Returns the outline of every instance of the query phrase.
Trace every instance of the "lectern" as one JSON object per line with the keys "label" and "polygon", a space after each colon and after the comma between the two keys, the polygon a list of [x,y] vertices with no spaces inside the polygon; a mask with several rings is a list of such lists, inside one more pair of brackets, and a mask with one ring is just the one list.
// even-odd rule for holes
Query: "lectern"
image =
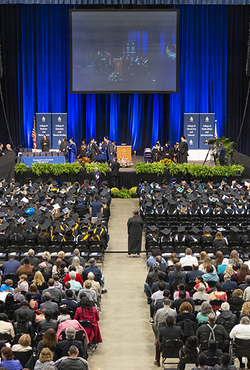
{"label": "lectern", "polygon": [[131,161],[131,157],[132,147],[131,145],[127,145],[125,146],[117,146],[117,158],[118,160],[122,158],[126,158],[130,161]]}

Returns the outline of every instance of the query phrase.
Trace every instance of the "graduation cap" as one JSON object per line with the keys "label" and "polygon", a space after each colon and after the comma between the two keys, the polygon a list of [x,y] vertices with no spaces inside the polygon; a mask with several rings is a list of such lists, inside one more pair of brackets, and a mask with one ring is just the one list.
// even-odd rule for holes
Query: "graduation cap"
{"label": "graduation cap", "polygon": [[10,223],[6,222],[1,225],[0,226],[0,230],[1,232],[7,229],[9,225],[9,224]]}
{"label": "graduation cap", "polygon": [[88,218],[83,218],[82,223],[83,221],[83,224],[87,225],[90,221]]}
{"label": "graduation cap", "polygon": [[166,228],[165,228],[164,229],[159,231],[160,233],[166,235],[164,236],[168,236],[171,232],[171,230]]}
{"label": "graduation cap", "polygon": [[206,233],[210,233],[212,230],[209,226],[205,226],[204,229],[204,230]]}
{"label": "graduation cap", "polygon": [[103,198],[102,197],[101,202],[107,204],[108,203],[108,199],[107,198]]}
{"label": "graduation cap", "polygon": [[44,224],[40,225],[40,229],[43,231],[44,231],[50,227],[50,224],[46,222]]}
{"label": "graduation cap", "polygon": [[14,226],[12,230],[12,233],[16,234],[14,233],[19,233],[20,232],[20,228],[16,226]]}
{"label": "graduation cap", "polygon": [[184,233],[185,231],[185,227],[183,226],[179,226],[178,229],[178,233]]}
{"label": "graduation cap", "polygon": [[16,213],[12,210],[13,211],[9,212],[7,216],[9,217],[7,218],[13,218],[14,217]]}
{"label": "graduation cap", "polygon": [[197,227],[193,226],[191,230],[192,233],[196,234],[200,233],[200,231]]}
{"label": "graduation cap", "polygon": [[62,231],[60,227],[61,226],[57,226],[53,228],[53,232],[56,233],[61,233]]}
{"label": "graduation cap", "polygon": [[17,203],[17,207],[21,207],[20,208],[25,204],[23,201],[19,201],[21,202]]}
{"label": "graduation cap", "polygon": [[100,226],[103,225],[103,220],[97,220],[95,223],[96,226]]}
{"label": "graduation cap", "polygon": [[46,200],[43,201],[39,204],[44,207],[46,207],[48,203]]}
{"label": "graduation cap", "polygon": [[190,194],[189,199],[191,199],[189,200],[193,202],[196,201],[196,197],[192,194]]}
{"label": "graduation cap", "polygon": [[189,206],[188,205],[188,203],[184,200],[183,202],[182,200],[182,205],[185,207]]}
{"label": "graduation cap", "polygon": [[8,186],[8,183],[6,182],[2,182],[2,187],[4,187]]}
{"label": "graduation cap", "polygon": [[0,212],[0,218],[6,217],[5,216],[5,212]]}
{"label": "graduation cap", "polygon": [[233,226],[229,229],[236,233],[240,232],[239,231],[239,229],[237,227]]}
{"label": "graduation cap", "polygon": [[77,212],[73,214],[72,215],[71,217],[76,223],[79,217],[79,214]]}
{"label": "graduation cap", "polygon": [[72,226],[67,227],[64,231],[66,233],[71,233],[72,231]]}
{"label": "graduation cap", "polygon": [[7,195],[11,193],[12,190],[13,192],[13,188],[7,188],[5,191],[5,192]]}
{"label": "graduation cap", "polygon": [[224,201],[226,204],[226,205],[230,205],[233,204],[233,200],[230,198],[225,198]]}
{"label": "graduation cap", "polygon": [[100,212],[96,215],[96,216],[101,219],[104,217],[104,214]]}
{"label": "graduation cap", "polygon": [[177,205],[177,203],[174,199],[170,199],[169,202],[170,205],[175,206]]}
{"label": "graduation cap", "polygon": [[149,230],[153,232],[157,231],[159,229],[154,225],[150,226],[149,225]]}

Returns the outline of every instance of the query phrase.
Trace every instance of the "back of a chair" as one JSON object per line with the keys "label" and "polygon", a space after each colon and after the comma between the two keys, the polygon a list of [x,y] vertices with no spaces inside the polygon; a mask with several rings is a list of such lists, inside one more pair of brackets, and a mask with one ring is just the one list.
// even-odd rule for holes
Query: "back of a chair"
{"label": "back of a chair", "polygon": [[235,325],[234,323],[230,322],[224,321],[222,324],[226,330],[228,334],[229,334],[232,329]]}
{"label": "back of a chair", "polygon": [[80,325],[84,328],[89,328],[87,327],[93,328],[93,326],[91,322],[92,321],[86,320],[81,320],[83,321],[79,321]]}
{"label": "back of a chair", "polygon": [[164,359],[169,358],[179,358],[179,351],[182,346],[182,342],[183,341],[175,339],[177,340],[166,340],[163,344],[162,352],[162,356]]}
{"label": "back of a chair", "polygon": [[15,360],[19,360],[24,369],[28,367],[31,370],[35,367],[34,366],[33,352],[31,349],[30,351],[22,352],[15,352],[13,351],[14,358]]}
{"label": "back of a chair", "polygon": [[240,357],[250,357],[250,340],[245,340],[236,338],[234,344],[234,350],[235,356]]}
{"label": "back of a chair", "polygon": [[7,342],[12,343],[12,336],[8,333],[0,333],[0,341],[7,343]]}
{"label": "back of a chair", "polygon": [[220,364],[220,357],[212,356],[214,357],[207,357],[206,364],[208,366],[214,367],[216,364]]}

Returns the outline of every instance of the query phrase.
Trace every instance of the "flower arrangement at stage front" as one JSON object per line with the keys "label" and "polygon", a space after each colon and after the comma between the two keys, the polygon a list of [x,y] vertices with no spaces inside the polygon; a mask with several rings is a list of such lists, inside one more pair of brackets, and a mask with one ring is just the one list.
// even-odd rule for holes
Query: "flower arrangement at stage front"
{"label": "flower arrangement at stage front", "polygon": [[160,161],[160,163],[162,163],[167,167],[168,167],[173,163],[175,163],[170,159],[166,158]]}
{"label": "flower arrangement at stage front", "polygon": [[118,161],[119,164],[120,162],[120,166],[124,168],[128,167],[132,167],[133,165],[131,161],[130,162],[128,158],[120,158]]}
{"label": "flower arrangement at stage front", "polygon": [[86,157],[83,157],[78,159],[81,164],[88,163],[92,162],[91,161],[90,159]]}

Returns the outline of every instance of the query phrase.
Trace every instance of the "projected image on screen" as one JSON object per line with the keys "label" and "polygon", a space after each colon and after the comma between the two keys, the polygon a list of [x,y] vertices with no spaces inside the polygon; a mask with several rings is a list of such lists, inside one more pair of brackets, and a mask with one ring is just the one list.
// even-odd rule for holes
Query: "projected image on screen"
{"label": "projected image on screen", "polygon": [[178,11],[71,11],[71,92],[76,93],[99,92],[177,92],[178,88]]}

